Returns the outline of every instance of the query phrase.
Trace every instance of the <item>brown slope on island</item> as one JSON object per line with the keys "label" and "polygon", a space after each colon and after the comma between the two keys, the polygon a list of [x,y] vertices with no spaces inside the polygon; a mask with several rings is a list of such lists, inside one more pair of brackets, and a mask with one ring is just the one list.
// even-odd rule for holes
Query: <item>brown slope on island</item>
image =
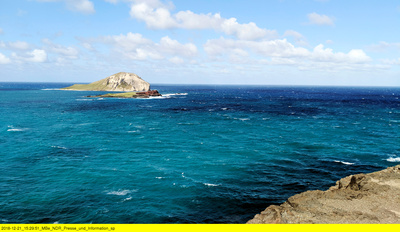
{"label": "brown slope on island", "polygon": [[336,182],[336,185],[325,191],[318,190],[305,192],[293,196],[280,206],[274,205],[269,206],[266,210],[257,215],[251,220],[246,223],[251,224],[278,223],[296,224],[301,223],[311,224],[316,223],[330,224],[351,223],[377,224],[380,223],[400,223],[400,165],[377,172],[366,174],[359,174],[346,177]]}
{"label": "brown slope on island", "polygon": [[88,84],[77,84],[61,89],[64,90],[70,90],[91,91],[150,91],[150,84],[144,80],[134,73],[120,72],[98,81]]}

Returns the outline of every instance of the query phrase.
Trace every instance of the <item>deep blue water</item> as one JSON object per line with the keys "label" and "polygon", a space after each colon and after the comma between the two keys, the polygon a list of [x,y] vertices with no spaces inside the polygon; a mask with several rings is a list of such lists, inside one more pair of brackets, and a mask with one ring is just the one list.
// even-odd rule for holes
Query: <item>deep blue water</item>
{"label": "deep blue water", "polygon": [[244,223],[271,204],[279,204],[296,193],[316,189],[325,190],[339,179],[350,174],[375,171],[400,163],[400,88],[395,88],[225,86],[183,86],[153,85],[165,97],[148,99],[113,99],[85,98],[94,92],[62,91],[56,89],[71,84],[53,83],[0,83],[0,221],[4,223]]}

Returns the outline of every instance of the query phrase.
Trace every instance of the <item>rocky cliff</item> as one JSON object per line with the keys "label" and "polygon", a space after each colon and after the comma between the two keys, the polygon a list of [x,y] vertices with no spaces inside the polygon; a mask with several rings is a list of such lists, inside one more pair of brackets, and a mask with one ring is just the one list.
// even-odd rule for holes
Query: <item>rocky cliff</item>
{"label": "rocky cliff", "polygon": [[280,206],[272,205],[249,221],[248,224],[279,223],[309,223],[321,223],[328,224],[351,223],[366,223],[370,224],[383,223],[400,223],[400,165],[380,171],[368,174],[359,174],[346,177],[336,182],[337,183],[326,191],[317,190],[304,192],[291,197],[284,203]]}
{"label": "rocky cliff", "polygon": [[62,89],[66,90],[73,90],[106,91],[150,91],[150,84],[144,80],[134,73],[121,72],[116,74],[115,74],[101,80],[88,84],[76,84]]}

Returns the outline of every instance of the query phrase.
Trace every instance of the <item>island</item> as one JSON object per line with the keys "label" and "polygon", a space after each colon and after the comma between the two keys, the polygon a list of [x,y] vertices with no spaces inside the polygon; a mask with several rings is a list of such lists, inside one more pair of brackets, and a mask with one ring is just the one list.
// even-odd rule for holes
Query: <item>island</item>
{"label": "island", "polygon": [[400,224],[400,164],[380,171],[367,174],[359,174],[353,175],[343,178],[336,182],[336,185],[331,187],[326,191],[316,190],[304,192],[291,197],[284,203],[280,205],[272,205],[249,221],[248,224],[318,224],[353,224],[357,223],[368,224],[384,224],[391,223]]}
{"label": "island", "polygon": [[120,72],[95,82],[88,84],[75,84],[71,86],[63,88],[61,89],[63,90],[88,91],[102,91],[123,92],[121,93],[109,93],[100,95],[88,96],[86,97],[96,97],[119,98],[147,98],[157,96],[163,96],[156,90],[150,90],[150,84],[137,75],[137,74],[125,72]]}

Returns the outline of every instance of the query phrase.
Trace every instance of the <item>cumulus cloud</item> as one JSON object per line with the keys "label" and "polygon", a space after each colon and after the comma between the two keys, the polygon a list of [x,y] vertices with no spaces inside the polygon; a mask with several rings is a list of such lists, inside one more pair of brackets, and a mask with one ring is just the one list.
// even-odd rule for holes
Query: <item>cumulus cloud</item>
{"label": "cumulus cloud", "polygon": [[320,44],[320,45],[316,46],[313,51],[311,56],[311,60],[322,62],[343,63],[351,63],[355,64],[360,63],[367,63],[371,61],[371,58],[368,56],[366,54],[363,50],[359,49],[353,49],[348,52],[349,53],[344,53],[340,52],[334,53],[332,49],[328,48],[324,48],[324,45]]}
{"label": "cumulus cloud", "polygon": [[11,62],[11,60],[3,54],[1,52],[0,55],[0,64],[7,64]]}
{"label": "cumulus cloud", "polygon": [[184,60],[182,58],[178,57],[174,56],[176,57],[173,57],[169,59],[168,60],[173,63],[176,64],[183,64],[184,62]]}
{"label": "cumulus cloud", "polygon": [[37,0],[35,1],[44,2],[63,2],[65,3],[67,8],[70,10],[78,12],[85,14],[90,14],[95,13],[94,5],[92,1],[88,0]]}
{"label": "cumulus cloud", "polygon": [[314,12],[307,15],[310,24],[321,25],[325,25],[334,26],[334,18],[326,15],[321,15]]}
{"label": "cumulus cloud", "polygon": [[326,48],[321,44],[316,46],[312,51],[302,47],[298,47],[289,42],[285,39],[281,39],[260,41],[232,40],[234,39],[219,38],[219,39],[208,40],[204,47],[204,49],[209,56],[215,60],[222,60],[217,57],[229,57],[230,60],[240,60],[244,64],[248,59],[249,63],[258,62],[259,64],[274,65],[287,65],[296,66],[300,69],[306,67],[323,68],[339,68],[354,69],[362,67],[367,67],[372,60],[362,49],[353,49],[346,53],[340,52],[334,52],[333,49]]}
{"label": "cumulus cloud", "polygon": [[27,55],[29,56],[25,59],[28,61],[40,63],[47,61],[47,54],[45,50],[38,49],[34,49],[32,52],[28,52]]}
{"label": "cumulus cloud", "polygon": [[243,40],[254,40],[266,37],[277,37],[277,32],[260,28],[256,24],[252,22],[245,24],[238,23],[236,18],[231,18],[227,19],[222,17],[219,13],[213,14],[210,13],[206,14],[198,14],[188,10],[186,11],[180,11],[174,14],[171,14],[172,7],[170,5],[166,5],[157,0],[149,1],[141,1],[137,0],[131,5],[130,16],[146,23],[147,26],[152,29],[171,29],[175,28],[190,29],[210,29],[224,33],[228,35],[231,35]]}
{"label": "cumulus cloud", "polygon": [[47,54],[45,50],[39,49],[34,49],[33,51],[27,52],[23,54],[12,53],[13,58],[20,61],[27,62],[42,63],[47,61]]}
{"label": "cumulus cloud", "polygon": [[308,46],[308,42],[307,42],[305,37],[300,33],[296,31],[292,30],[287,30],[283,35],[283,37],[293,37],[296,43],[297,44],[301,46]]}
{"label": "cumulus cloud", "polygon": [[17,41],[13,42],[9,42],[8,44],[8,46],[10,49],[25,50],[29,50],[31,48],[30,44],[24,41]]}
{"label": "cumulus cloud", "polygon": [[53,53],[57,54],[65,58],[72,59],[77,59],[79,55],[79,52],[77,48],[72,47],[68,47],[61,45],[53,43],[51,40],[47,39],[43,39],[42,41],[45,45],[46,50]]}
{"label": "cumulus cloud", "polygon": [[260,55],[267,57],[299,57],[306,56],[310,53],[307,49],[300,47],[296,47],[290,43],[286,39],[276,40],[255,41],[237,40],[221,38],[219,39],[208,40],[206,44],[204,45],[204,49],[209,55],[214,56],[228,54],[232,51],[239,55],[238,51],[243,54],[247,54],[247,50]]}
{"label": "cumulus cloud", "polygon": [[[195,56],[198,52],[197,47],[193,43],[189,43],[183,44],[177,41],[172,39],[168,36],[162,37],[158,43],[152,41],[152,40],[145,38],[141,34],[137,33],[132,33],[130,32],[125,35],[124,34],[111,36],[100,37],[93,40],[91,42],[106,44],[110,45],[111,49],[113,52],[124,56],[130,59],[137,60],[153,59],[158,60],[176,56],[176,57],[190,58]],[[177,61],[177,58],[174,58],[173,61]]]}

